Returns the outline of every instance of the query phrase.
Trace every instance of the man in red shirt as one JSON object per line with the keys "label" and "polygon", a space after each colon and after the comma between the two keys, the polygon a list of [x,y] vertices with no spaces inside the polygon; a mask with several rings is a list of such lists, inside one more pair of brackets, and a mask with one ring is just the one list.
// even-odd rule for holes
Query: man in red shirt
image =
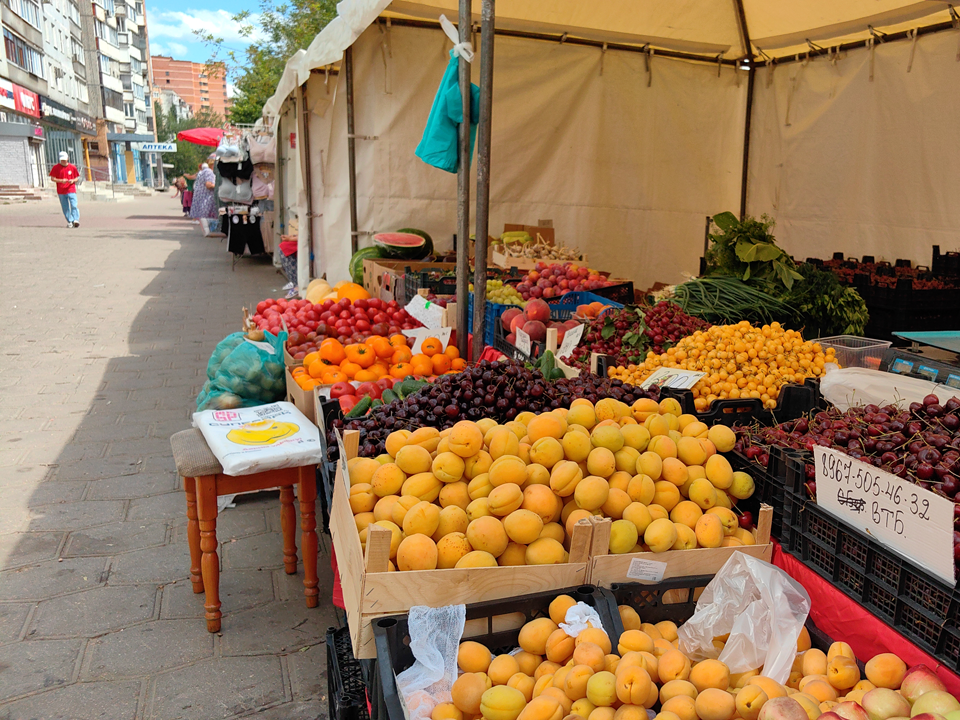
{"label": "man in red shirt", "polygon": [[79,227],[79,213],[77,204],[76,181],[79,177],[78,169],[70,162],[68,153],[64,151],[59,154],[59,163],[51,169],[50,176],[57,185],[57,190],[62,210],[68,224],[68,228]]}

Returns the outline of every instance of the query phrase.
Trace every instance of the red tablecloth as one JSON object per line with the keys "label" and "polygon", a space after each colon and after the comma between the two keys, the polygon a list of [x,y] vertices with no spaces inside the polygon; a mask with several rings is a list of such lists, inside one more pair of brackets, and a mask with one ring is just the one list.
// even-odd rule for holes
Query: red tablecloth
{"label": "red tablecloth", "polygon": [[812,600],[811,618],[818,628],[832,638],[846,642],[851,646],[857,657],[865,661],[877,654],[890,652],[898,655],[910,666],[922,663],[934,670],[954,696],[960,696],[960,677],[941,665],[937,660],[913,644],[884,622],[791,555],[783,551],[779,543],[774,543],[773,564],[785,571],[806,589]]}

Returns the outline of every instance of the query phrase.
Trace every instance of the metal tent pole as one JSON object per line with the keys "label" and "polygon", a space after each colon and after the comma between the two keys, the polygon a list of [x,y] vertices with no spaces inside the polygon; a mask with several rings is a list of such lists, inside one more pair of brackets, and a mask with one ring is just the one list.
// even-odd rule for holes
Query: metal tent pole
{"label": "metal tent pole", "polygon": [[744,219],[746,215],[749,168],[749,156],[753,101],[756,70],[751,40],[744,7],[743,0],[734,0],[737,22],[743,50],[742,61],[749,65],[744,127],[740,204],[740,221]]}
{"label": "metal tent pole", "polygon": [[479,118],[477,144],[478,162],[474,288],[474,327],[473,360],[477,361],[482,350],[485,333],[485,294],[487,271],[487,243],[489,224],[492,95],[494,40],[495,0],[482,0],[481,17],[480,82]]}
{"label": "metal tent pole", "polygon": [[348,161],[351,245],[351,253],[355,254],[359,248],[357,199],[356,156],[354,116],[353,50],[351,46],[346,49],[344,57],[345,80],[347,97],[346,101],[348,144]]}
{"label": "metal tent pole", "polygon": [[[470,64],[460,56],[458,63],[458,81],[461,92],[463,120],[459,127],[458,208],[457,279],[457,345],[461,357],[467,358],[468,350],[468,307],[470,211],[469,197],[470,193],[470,149],[471,81]],[[470,41],[472,17],[472,0],[459,0],[459,10],[458,27],[460,43]]]}

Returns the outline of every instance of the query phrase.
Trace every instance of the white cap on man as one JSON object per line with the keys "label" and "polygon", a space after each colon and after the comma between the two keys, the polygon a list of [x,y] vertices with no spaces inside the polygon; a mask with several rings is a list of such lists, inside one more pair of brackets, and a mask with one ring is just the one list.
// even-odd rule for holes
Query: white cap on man
{"label": "white cap on man", "polygon": [[67,152],[62,150],[59,154],[59,161],[69,161],[69,156]]}

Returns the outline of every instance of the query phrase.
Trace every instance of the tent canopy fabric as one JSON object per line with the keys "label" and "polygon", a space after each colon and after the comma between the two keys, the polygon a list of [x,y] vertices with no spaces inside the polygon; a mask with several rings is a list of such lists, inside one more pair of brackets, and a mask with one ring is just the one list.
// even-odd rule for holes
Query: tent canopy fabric
{"label": "tent canopy fabric", "polygon": [[194,128],[178,132],[177,136],[177,140],[205,146],[218,147],[224,132],[221,128]]}
{"label": "tent canopy fabric", "polygon": [[[581,0],[499,0],[496,10],[496,29],[630,45],[693,54],[705,59],[717,58],[733,60],[745,57],[774,58],[792,57],[813,47],[833,47],[842,43],[870,38],[873,33],[888,33],[951,21],[950,4],[941,0],[755,0],[606,0],[602,3],[585,3]],[[338,5],[338,16],[322,30],[308,48],[291,57],[275,95],[267,102],[263,113],[275,117],[284,99],[298,86],[306,83],[310,70],[339,62],[343,53],[378,16],[436,21],[441,13],[456,22],[459,0],[342,0]],[[479,22],[479,2],[474,2],[474,22]]]}

